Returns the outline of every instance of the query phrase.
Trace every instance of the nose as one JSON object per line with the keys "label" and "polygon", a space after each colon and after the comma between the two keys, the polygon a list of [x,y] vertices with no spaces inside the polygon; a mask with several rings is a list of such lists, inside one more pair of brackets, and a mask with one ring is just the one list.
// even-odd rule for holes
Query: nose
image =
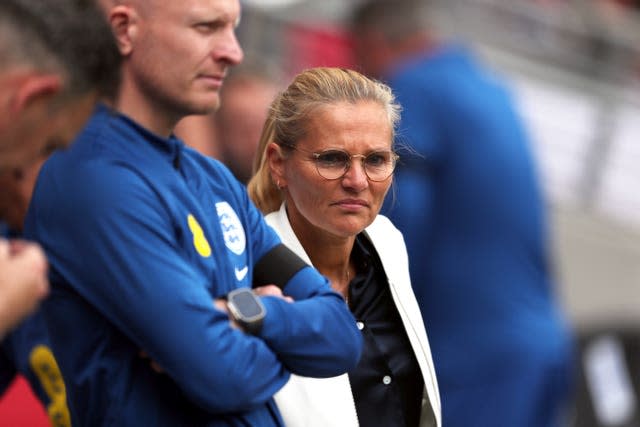
{"label": "nose", "polygon": [[342,179],[342,185],[347,188],[350,188],[356,191],[362,191],[368,187],[369,183],[364,167],[363,158],[353,158],[347,171]]}
{"label": "nose", "polygon": [[215,59],[227,62],[230,65],[237,65],[243,60],[244,54],[235,33],[234,29],[229,29],[224,39],[217,46],[212,53]]}

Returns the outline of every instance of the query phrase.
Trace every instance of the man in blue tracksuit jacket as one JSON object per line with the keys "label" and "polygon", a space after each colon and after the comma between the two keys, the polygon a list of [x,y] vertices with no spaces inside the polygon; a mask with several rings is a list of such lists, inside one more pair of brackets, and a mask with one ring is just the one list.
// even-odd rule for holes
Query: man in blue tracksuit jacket
{"label": "man in blue tracksuit jacket", "polygon": [[[42,168],[25,223],[25,235],[41,243],[50,261],[51,296],[42,306],[55,357],[62,373],[73,426],[277,426],[283,423],[271,396],[294,374],[323,377],[341,374],[357,365],[361,348],[360,332],[340,295],[332,291],[327,280],[308,265],[290,268],[279,239],[250,201],[244,188],[223,165],[188,148],[171,134],[176,122],[185,115],[212,111],[217,105],[219,92],[227,67],[243,59],[233,32],[240,13],[238,0],[188,0],[176,3],[157,0],[130,0],[126,3],[105,1],[104,5],[124,58],[122,87],[110,107],[100,105],[70,150],[53,155]],[[259,297],[267,311],[261,329],[250,334],[235,326],[226,311],[217,308],[225,295],[237,288],[272,284],[279,285],[283,293]]]}
{"label": "man in blue tracksuit jacket", "polygon": [[555,296],[555,285],[549,248],[544,202],[524,126],[516,111],[508,89],[497,75],[489,70],[466,48],[440,39],[430,25],[429,2],[422,0],[369,0],[354,15],[354,28],[361,48],[363,68],[389,82],[404,110],[397,135],[417,155],[406,154],[395,172],[396,198],[387,200],[385,211],[405,236],[409,255],[412,283],[429,336],[442,402],[444,427],[563,427],[570,410],[573,381],[573,345],[569,327]]}
{"label": "man in blue tracksuit jacket", "polygon": [[[359,357],[360,335],[343,301],[314,269],[306,267],[294,274],[282,291],[295,299],[295,304],[276,297],[262,297],[267,313],[260,335],[255,337],[231,327],[226,313],[214,309],[213,300],[238,287],[252,287],[254,264],[281,242],[248,198],[244,188],[221,163],[196,153],[174,137],[162,138],[103,106],[97,111],[70,150],[53,155],[41,171],[27,219],[28,236],[42,243],[51,264],[52,295],[43,305],[55,355],[65,380],[73,425],[207,425],[278,425],[279,417],[270,397],[285,384],[291,372],[307,376],[333,376],[355,366]],[[163,369],[157,373],[142,352]]]}

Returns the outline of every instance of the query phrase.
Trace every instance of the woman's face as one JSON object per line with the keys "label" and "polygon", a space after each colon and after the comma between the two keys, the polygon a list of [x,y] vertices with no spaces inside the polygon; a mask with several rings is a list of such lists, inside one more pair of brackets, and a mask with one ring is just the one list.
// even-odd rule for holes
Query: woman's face
{"label": "woman's face", "polygon": [[341,150],[351,155],[367,155],[373,152],[389,152],[392,146],[392,131],[385,109],[379,104],[369,101],[362,101],[355,104],[343,102],[324,107],[314,112],[311,119],[308,123],[306,136],[297,143],[297,149],[290,152],[281,163],[280,174],[276,173],[274,177],[285,190],[289,217],[294,229],[311,226],[338,237],[347,237],[356,235],[373,222],[379,212],[385,196],[392,182],[392,175],[380,182],[370,180],[365,173],[362,157],[352,157],[350,167],[342,178],[330,180],[323,178],[318,172],[313,154],[332,149]]}

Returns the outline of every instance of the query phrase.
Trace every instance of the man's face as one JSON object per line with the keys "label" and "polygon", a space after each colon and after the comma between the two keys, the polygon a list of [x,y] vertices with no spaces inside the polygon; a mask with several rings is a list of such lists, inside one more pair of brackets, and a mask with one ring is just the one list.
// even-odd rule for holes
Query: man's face
{"label": "man's face", "polygon": [[129,91],[139,103],[149,106],[148,110],[180,118],[185,115],[209,113],[217,109],[219,102],[219,92],[228,67],[241,62],[243,54],[235,35],[235,30],[240,14],[239,0],[181,0],[156,2],[158,7],[143,7],[139,12],[140,18],[136,26],[137,33],[132,39],[132,48],[125,66],[125,74],[133,83],[133,90]]}
{"label": "man's face", "polygon": [[19,168],[29,165],[56,149],[66,147],[71,143],[90,115],[94,107],[97,97],[95,93],[89,93],[52,108],[51,103],[55,100],[51,98],[36,101],[28,105],[5,121],[0,131],[0,174],[15,168]]}

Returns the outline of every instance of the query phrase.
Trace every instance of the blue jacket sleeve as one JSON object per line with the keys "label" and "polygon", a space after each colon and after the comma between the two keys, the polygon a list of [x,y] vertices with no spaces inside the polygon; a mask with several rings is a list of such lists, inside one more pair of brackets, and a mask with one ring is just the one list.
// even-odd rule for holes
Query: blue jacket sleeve
{"label": "blue jacket sleeve", "polygon": [[282,292],[294,298],[295,302],[289,303],[276,297],[263,297],[268,312],[263,329],[262,336],[289,370],[297,375],[322,378],[340,375],[354,368],[358,364],[362,349],[362,337],[354,319],[341,296],[331,289],[327,280],[311,267],[305,267],[292,277]]}
{"label": "blue jacket sleeve", "polygon": [[[40,204],[43,210],[28,213],[39,218],[30,229],[45,248],[56,273],[134,344],[131,353],[144,350],[194,403],[213,413],[240,411],[265,402],[286,383],[290,374],[277,355],[262,339],[250,336],[230,327],[228,315],[214,308],[208,287],[214,278],[205,276],[193,267],[193,261],[178,244],[172,217],[144,178],[125,166],[92,161],[89,165],[75,165],[83,172],[50,176],[40,182],[45,197],[55,198],[55,202]],[[64,188],[65,197],[57,197],[56,189]],[[48,182],[56,184],[55,188],[46,188]]]}
{"label": "blue jacket sleeve", "polygon": [[[283,293],[294,298],[295,303],[290,303],[275,297],[263,297],[263,302],[267,310],[260,336],[277,355],[279,360],[293,373],[310,377],[327,377],[340,375],[355,367],[359,361],[362,347],[362,336],[356,325],[355,320],[341,296],[332,289],[327,279],[310,265],[297,272],[285,285]],[[255,240],[255,252],[258,260],[280,240],[274,230],[264,221],[264,217],[244,192],[244,201],[251,229],[250,236],[265,236]]]}

